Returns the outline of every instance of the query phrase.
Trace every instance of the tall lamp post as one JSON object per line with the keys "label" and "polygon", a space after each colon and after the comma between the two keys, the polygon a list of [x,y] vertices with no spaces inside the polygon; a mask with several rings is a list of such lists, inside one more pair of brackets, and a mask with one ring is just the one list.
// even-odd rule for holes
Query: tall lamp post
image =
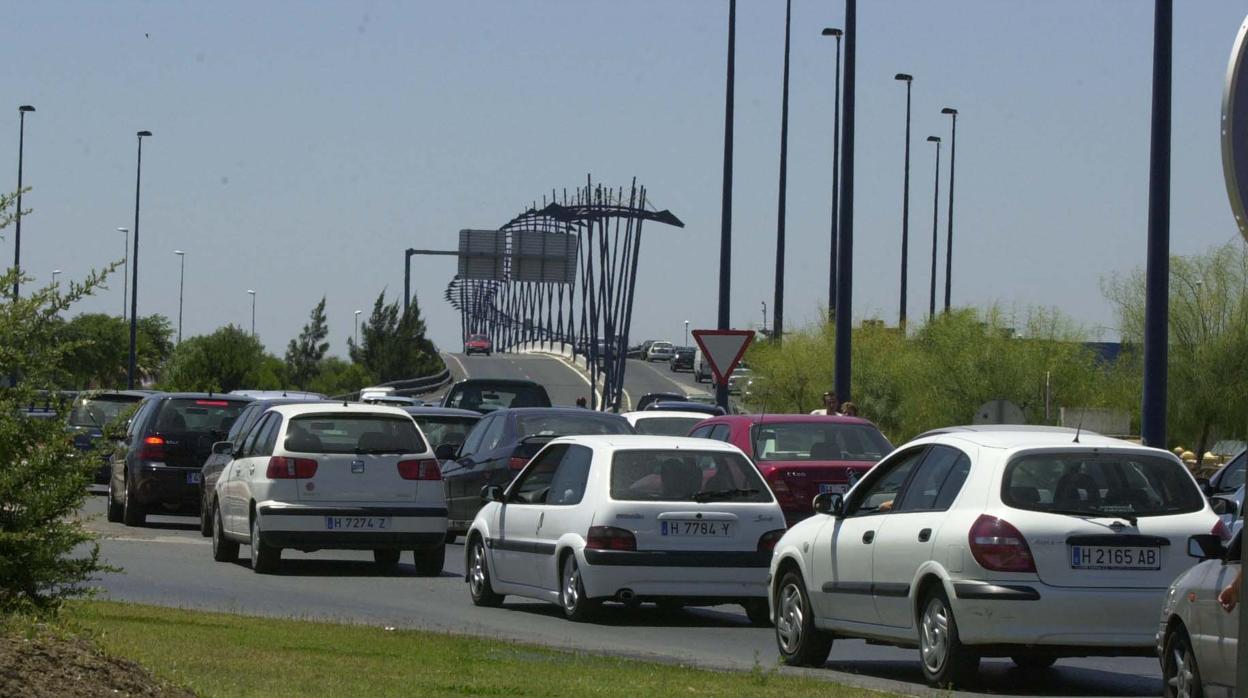
{"label": "tall lamp post", "polygon": [[950,166],[947,221],[946,279],[945,277],[944,311],[949,313],[951,302],[951,270],[953,227],[954,184],[956,149],[956,127],[958,111],[954,108],[946,107],[941,110],[942,114],[948,115],[952,117],[951,133]]}
{"label": "tall lamp post", "polygon": [[14,301],[19,297],[20,285],[20,256],[22,209],[24,138],[24,119],[26,114],[35,111],[35,107],[28,105],[21,105],[19,109],[19,147],[17,193],[15,221],[15,228],[14,269],[15,273],[13,295]]}
{"label": "tall lamp post", "polygon": [[54,288],[57,284],[57,277],[64,272],[59,269],[54,269],[51,273],[51,279],[52,285]]}
{"label": "tall lamp post", "polygon": [[936,143],[936,160],[933,202],[932,249],[929,312],[929,322],[934,316],[936,305],[936,286],[938,243],[938,215],[940,160],[941,140],[938,136],[928,136],[926,141]]}
{"label": "tall lamp post", "polygon": [[837,295],[836,302],[834,378],[836,396],[842,405],[852,399],[852,316],[854,217],[854,189],[856,101],[856,0],[845,0],[844,114],[842,128],[842,142],[840,192],[838,203]]}
{"label": "tall lamp post", "polygon": [[910,157],[911,93],[913,76],[905,73],[897,73],[895,80],[904,81],[906,85],[906,104],[903,193],[903,211],[901,253],[900,286],[899,317],[899,326],[904,334],[907,321],[908,243],[908,230],[910,187]]}
{"label": "tall lamp post", "polygon": [[833,157],[833,171],[830,243],[829,299],[828,312],[830,321],[835,319],[837,290],[838,234],[838,221],[840,145],[841,65],[841,39],[843,31],[837,28],[826,28],[820,33],[824,36],[833,36],[836,40],[835,82],[834,91]]}
{"label": "tall lamp post", "polygon": [[182,336],[183,301],[185,258],[185,252],[181,250],[175,250],[174,254],[178,256],[180,261],[179,303],[178,322],[178,337],[177,342],[180,344]]}
{"label": "tall lamp post", "polygon": [[689,346],[689,329],[690,321],[685,319],[684,323],[685,335],[684,346]]}
{"label": "tall lamp post", "polygon": [[255,315],[256,293],[255,289],[248,289],[247,292],[250,296],[251,302],[251,334],[254,338],[256,336],[255,327]]}
{"label": "tall lamp post", "polygon": [[[1166,448],[1168,373],[1168,335],[1171,169],[1171,145],[1173,0],[1156,0],[1154,10],[1149,189],[1147,217],[1146,290],[1143,343],[1143,381],[1141,415],[1141,438],[1146,446]],[[1239,683],[1241,693],[1245,684]]]}
{"label": "tall lamp post", "polygon": [[123,289],[123,306],[122,321],[125,322],[127,314],[126,309],[128,282],[128,277],[127,275],[129,263],[129,228],[125,227],[116,227],[117,231],[123,233],[123,263],[122,267]]}
{"label": "tall lamp post", "polygon": [[362,312],[363,311],[358,309],[354,311],[355,328],[354,331],[354,343],[358,348],[358,333],[359,317]]}
{"label": "tall lamp post", "polygon": [[134,389],[136,377],[137,351],[137,285],[139,237],[141,171],[141,158],[143,138],[152,136],[151,131],[143,130],[136,133],[138,139],[136,173],[135,218],[133,228],[133,251],[131,265],[129,348],[127,382],[128,389]]}
{"label": "tall lamp post", "polygon": [[785,35],[782,98],[782,107],[777,220],[777,234],[774,291],[773,328],[772,337],[780,341],[783,333],[784,284],[787,187],[787,164],[789,105],[790,50],[791,28],[791,0],[786,0]]}
{"label": "tall lamp post", "polygon": [[[733,125],[735,70],[735,44],[736,0],[729,0],[729,11],[726,80],[723,176],[721,202],[721,235],[720,248],[717,328],[723,330],[729,329],[730,321],[731,245],[732,231]],[[716,387],[716,403],[724,409],[728,408],[728,388],[725,381]]]}

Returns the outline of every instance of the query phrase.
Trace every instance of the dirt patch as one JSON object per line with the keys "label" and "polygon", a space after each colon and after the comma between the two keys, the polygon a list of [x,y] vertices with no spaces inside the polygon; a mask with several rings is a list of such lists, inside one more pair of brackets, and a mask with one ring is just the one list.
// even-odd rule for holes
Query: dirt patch
{"label": "dirt patch", "polygon": [[133,696],[168,698],[193,698],[193,693],[158,680],[145,669],[134,662],[105,655],[90,642],[82,638],[57,635],[49,631],[0,631],[0,696],[20,696],[34,698],[73,698]]}

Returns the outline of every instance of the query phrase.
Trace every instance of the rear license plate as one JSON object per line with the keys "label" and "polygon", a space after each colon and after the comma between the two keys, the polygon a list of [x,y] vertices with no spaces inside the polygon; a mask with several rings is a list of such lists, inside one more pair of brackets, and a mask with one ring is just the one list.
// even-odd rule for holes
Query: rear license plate
{"label": "rear license plate", "polygon": [[734,531],[732,522],[716,521],[661,521],[661,535],[677,537],[711,537],[722,538],[731,537]]}
{"label": "rear license plate", "polygon": [[1075,545],[1070,547],[1071,557],[1071,565],[1072,569],[1139,570],[1160,570],[1160,549],[1156,547],[1081,546]]}
{"label": "rear license plate", "polygon": [[844,494],[847,490],[847,485],[843,484],[823,483],[819,483],[819,491],[821,494],[826,493],[835,493]]}
{"label": "rear license plate", "polygon": [[325,521],[327,530],[389,530],[391,526],[391,517],[350,516],[326,516]]}
{"label": "rear license plate", "polygon": [[201,472],[188,472],[186,475],[186,482],[189,484],[199,484],[201,481]]}

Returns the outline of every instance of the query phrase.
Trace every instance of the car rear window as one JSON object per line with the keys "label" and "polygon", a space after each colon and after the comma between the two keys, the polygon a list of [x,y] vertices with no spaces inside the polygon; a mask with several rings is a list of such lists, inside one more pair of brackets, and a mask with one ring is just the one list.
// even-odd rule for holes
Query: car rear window
{"label": "car rear window", "polygon": [[450,444],[463,444],[468,433],[479,419],[474,417],[458,416],[432,416],[418,415],[413,417],[428,441],[433,445]]}
{"label": "car rear window", "polygon": [[686,436],[694,426],[701,422],[700,418],[692,417],[688,418],[676,417],[652,417],[638,420],[634,426],[635,432],[639,434],[673,436]]}
{"label": "car rear window", "polygon": [[1204,499],[1189,475],[1182,466],[1166,458],[1145,454],[1068,453],[1025,454],[1007,464],[1002,483],[1002,501],[1009,506],[1024,510],[1094,516],[1153,516],[1195,512],[1204,507]]}
{"label": "car rear window", "polygon": [[612,499],[619,501],[657,501],[690,502],[714,501],[773,502],[770,491],[751,463],[738,453],[721,451],[697,451],[682,449],[619,450],[614,454],[611,467],[610,492]]}
{"label": "car rear window", "polygon": [[107,424],[114,420],[128,408],[140,402],[142,398],[138,396],[108,395],[79,397],[75,401],[68,420],[69,426],[102,428]]}
{"label": "car rear window", "polygon": [[227,434],[241,412],[247,406],[247,401],[227,400],[212,398],[173,398],[164,401],[157,416],[153,431],[160,433],[174,433],[214,434],[222,436]]}
{"label": "car rear window", "polygon": [[548,395],[542,386],[470,384],[453,388],[445,404],[448,407],[481,411],[518,407],[547,407],[551,405]]}
{"label": "car rear window", "polygon": [[586,410],[583,414],[530,414],[517,417],[517,423],[521,438],[532,436],[562,436],[581,435],[626,434],[633,433],[627,421],[617,416],[600,414]]}
{"label": "car rear window", "polygon": [[426,452],[427,446],[410,418],[380,414],[355,413],[351,414],[316,414],[296,416],[291,419],[285,436],[284,449],[289,452],[335,454],[409,454]]}
{"label": "car rear window", "polygon": [[872,425],[822,422],[761,423],[753,427],[753,450],[758,460],[782,461],[877,461],[892,450],[891,443]]}

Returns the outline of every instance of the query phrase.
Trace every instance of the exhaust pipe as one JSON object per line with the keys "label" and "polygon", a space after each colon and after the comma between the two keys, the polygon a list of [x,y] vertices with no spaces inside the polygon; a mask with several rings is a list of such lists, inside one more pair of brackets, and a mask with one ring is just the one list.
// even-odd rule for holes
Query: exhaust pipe
{"label": "exhaust pipe", "polygon": [[616,596],[617,601],[624,603],[631,602],[635,596],[634,592],[628,588],[617,591]]}

